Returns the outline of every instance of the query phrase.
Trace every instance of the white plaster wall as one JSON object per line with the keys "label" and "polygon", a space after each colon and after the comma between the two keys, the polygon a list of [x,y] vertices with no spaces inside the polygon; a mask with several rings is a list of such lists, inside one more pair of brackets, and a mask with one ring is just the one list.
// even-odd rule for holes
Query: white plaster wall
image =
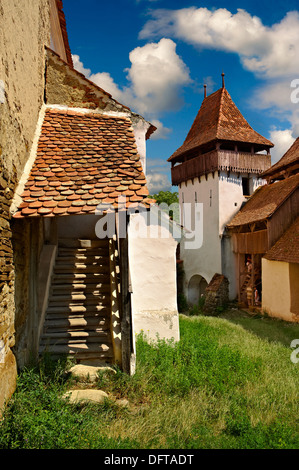
{"label": "white plaster wall", "polygon": [[146,133],[150,125],[148,122],[142,119],[137,120],[137,118],[135,118],[132,122],[133,129],[138,152],[143,170],[143,171],[146,175]]}
{"label": "white plaster wall", "polygon": [[[243,196],[242,181],[242,177],[248,176],[248,174],[244,174],[230,173],[228,177],[227,172],[221,171],[219,179],[219,233],[222,234],[226,225],[240,209],[242,205],[248,198]],[[261,184],[265,184],[263,180],[252,175],[250,178],[250,187],[251,195]]]}
{"label": "white plaster wall", "polygon": [[[249,198],[243,197],[242,178],[249,175],[245,174],[230,173],[228,177],[227,172],[221,172],[219,179],[219,233],[222,237],[226,225],[240,209],[242,205]],[[237,259],[232,250],[232,241],[226,237],[222,239],[222,273],[229,279],[229,297],[231,300],[237,297]],[[251,194],[262,184],[264,184],[264,181],[254,175],[251,175],[249,185]]]}
{"label": "white plaster wall", "polygon": [[[195,193],[197,197],[197,203],[203,203],[203,243],[201,247],[195,249],[187,248],[186,237],[181,244],[181,257],[184,261],[185,280],[184,287],[185,294],[188,300],[188,287],[190,279],[195,275],[201,275],[209,283],[215,273],[225,274],[229,281],[229,295],[230,299],[234,299],[237,294],[237,287],[236,283],[237,275],[237,268],[236,257],[232,250],[231,240],[223,236],[226,225],[239,210],[247,198],[243,196],[242,177],[248,175],[232,173],[228,176],[227,172],[220,172],[220,176],[216,171],[214,174],[210,173],[207,177],[203,176],[199,178],[182,183],[179,189],[179,199],[181,208],[183,201],[192,204],[192,213],[194,212],[195,202]],[[251,175],[251,191],[254,191],[259,185],[264,184],[262,180]],[[181,220],[182,225],[186,226],[186,218],[182,213],[181,209]],[[194,221],[192,220],[193,227],[194,229]]]}
{"label": "white plaster wall", "polygon": [[76,215],[64,216],[58,217],[58,238],[77,238],[96,239],[95,228],[97,222],[100,218],[100,216],[89,214],[84,215]]}
{"label": "white plaster wall", "polygon": [[[161,228],[158,237],[153,236],[158,227],[149,226],[139,214],[132,214],[130,217],[130,223],[128,231],[129,247],[129,262],[132,291],[132,312],[133,334],[134,337],[142,331],[151,339],[157,339],[157,333],[160,338],[179,340],[179,321],[177,307],[176,276],[176,252],[177,242],[169,233],[166,228]],[[135,231],[133,225],[139,223],[144,224],[144,230],[142,234]]]}
{"label": "white plaster wall", "polygon": [[292,321],[292,314],[290,310],[290,305],[291,301],[290,294],[290,287],[289,264],[285,262],[273,261],[262,258],[262,309],[267,312],[270,316],[276,317],[288,321]]}
{"label": "white plaster wall", "polygon": [[219,234],[223,233],[225,226],[240,209],[242,204],[247,199],[243,196],[242,181],[242,173],[239,177],[236,173],[230,173],[229,177],[226,172],[221,172],[219,179]]}
{"label": "white plaster wall", "polygon": [[[207,178],[203,177],[199,179],[195,177],[193,185],[191,179],[186,183],[182,183],[179,189],[179,202],[182,209],[182,202],[192,204],[192,212],[194,211],[195,205],[195,192],[197,197],[197,203],[202,203],[203,213],[203,243],[201,247],[195,249],[187,248],[186,237],[181,243],[181,257],[184,261],[185,281],[185,294],[188,299],[188,285],[190,280],[193,275],[201,275],[209,283],[215,273],[221,273],[221,240],[219,236],[219,184],[218,172],[213,175],[209,174]],[[181,222],[184,226],[187,222],[181,218]]]}

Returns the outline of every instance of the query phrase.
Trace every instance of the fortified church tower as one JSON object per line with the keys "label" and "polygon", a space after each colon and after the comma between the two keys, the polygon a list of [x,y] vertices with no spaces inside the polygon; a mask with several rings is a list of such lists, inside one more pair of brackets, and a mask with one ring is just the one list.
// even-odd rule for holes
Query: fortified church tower
{"label": "fortified church tower", "polygon": [[[239,111],[225,87],[224,74],[222,74],[222,87],[207,97],[205,85],[205,95],[200,109],[184,142],[168,160],[171,164],[172,184],[179,186],[179,198],[181,210],[181,224],[194,231],[198,242],[190,243],[188,239],[188,230],[185,238],[181,243],[180,256],[182,260],[185,273],[184,291],[189,302],[196,304],[215,273],[226,275],[229,281],[229,295],[232,300],[237,294],[235,261],[231,245],[231,240],[226,234],[226,225],[239,210],[243,204],[263,182],[260,175],[271,166],[270,148],[274,146],[270,141],[254,131]],[[192,217],[187,217],[190,212]]]}

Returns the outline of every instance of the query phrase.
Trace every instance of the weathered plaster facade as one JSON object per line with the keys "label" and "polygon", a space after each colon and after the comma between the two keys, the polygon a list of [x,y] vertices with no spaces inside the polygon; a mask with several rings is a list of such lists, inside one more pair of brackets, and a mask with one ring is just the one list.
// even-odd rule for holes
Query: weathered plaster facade
{"label": "weathered plaster facade", "polygon": [[299,271],[299,265],[296,263],[292,263],[270,260],[263,258],[262,261],[262,275],[263,289],[262,308],[271,316],[279,318],[286,321],[295,322],[299,322],[299,295],[298,291]]}
{"label": "weathered plaster facade", "polygon": [[155,213],[145,217],[138,214],[131,214],[128,232],[129,246],[129,261],[132,296],[132,322],[133,338],[142,331],[149,339],[154,340],[161,338],[179,340],[179,317],[177,307],[176,276],[176,252],[177,242],[168,226],[155,219]]}
{"label": "weathered plaster facade", "polygon": [[[0,339],[4,344],[4,351],[0,365],[0,408],[14,390],[16,377],[16,361],[12,352],[15,342],[14,330],[16,322],[21,321],[15,308],[14,289],[14,263],[18,263],[13,257],[12,228],[9,210],[15,187],[23,171],[25,164],[28,159],[44,94],[44,72],[45,54],[44,45],[50,44],[49,0],[41,0],[34,2],[27,0],[21,2],[17,0],[0,0],[0,6],[0,85],[1,90],[0,109],[0,199],[1,206],[0,223],[0,262],[1,266],[0,281]],[[16,302],[26,302],[26,292],[27,286],[22,284],[22,296]],[[25,264],[29,261],[27,249],[24,245],[23,258],[20,264]],[[23,242],[26,237],[23,232],[22,236]]]}

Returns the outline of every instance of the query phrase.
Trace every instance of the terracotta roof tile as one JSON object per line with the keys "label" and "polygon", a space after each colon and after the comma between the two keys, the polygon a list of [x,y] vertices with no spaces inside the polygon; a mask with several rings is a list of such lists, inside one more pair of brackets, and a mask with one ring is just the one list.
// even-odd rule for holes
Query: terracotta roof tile
{"label": "terracotta roof tile", "polygon": [[273,147],[273,143],[269,141],[252,129],[232,100],[230,95],[224,86],[212,94],[205,98],[189,132],[182,146],[178,148],[168,160],[169,161],[176,159],[187,152],[210,142],[217,141],[230,141],[246,143],[257,144],[267,147]]}
{"label": "terracotta roof tile", "polygon": [[299,174],[292,176],[287,179],[270,184],[264,185],[258,188],[244,206],[233,218],[227,227],[231,228],[256,222],[265,220],[272,216],[273,214],[278,208],[294,191],[298,191],[299,181]]}
{"label": "terracotta roof tile", "polygon": [[[152,203],[146,185],[146,181],[139,158],[130,119],[99,114],[52,109],[48,108],[46,112],[38,145],[37,156],[22,195],[22,201],[15,216],[19,218],[28,216],[39,215],[48,216],[87,213],[95,213],[97,206],[103,202],[118,208],[118,198],[122,195],[126,196],[128,204],[143,203],[148,208]],[[90,139],[83,139],[84,134],[91,132]],[[118,144],[125,141],[125,147]]]}
{"label": "terracotta roof tile", "polygon": [[265,257],[266,259],[271,260],[287,262],[292,263],[299,263],[299,216],[291,226],[284,234],[266,254]]}

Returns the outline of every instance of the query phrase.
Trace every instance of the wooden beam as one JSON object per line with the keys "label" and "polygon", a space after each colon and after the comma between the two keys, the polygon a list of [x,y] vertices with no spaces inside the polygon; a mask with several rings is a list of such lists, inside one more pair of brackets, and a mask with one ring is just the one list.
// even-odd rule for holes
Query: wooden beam
{"label": "wooden beam", "polygon": [[[121,297],[121,314],[122,312],[121,324],[122,357],[122,367],[124,372],[130,374],[131,370],[131,359],[133,343],[132,338],[131,302],[130,285],[129,269],[128,246],[128,234],[126,230],[126,237],[119,240],[120,250],[120,275]],[[128,225],[128,218],[127,220],[127,227]]]}

